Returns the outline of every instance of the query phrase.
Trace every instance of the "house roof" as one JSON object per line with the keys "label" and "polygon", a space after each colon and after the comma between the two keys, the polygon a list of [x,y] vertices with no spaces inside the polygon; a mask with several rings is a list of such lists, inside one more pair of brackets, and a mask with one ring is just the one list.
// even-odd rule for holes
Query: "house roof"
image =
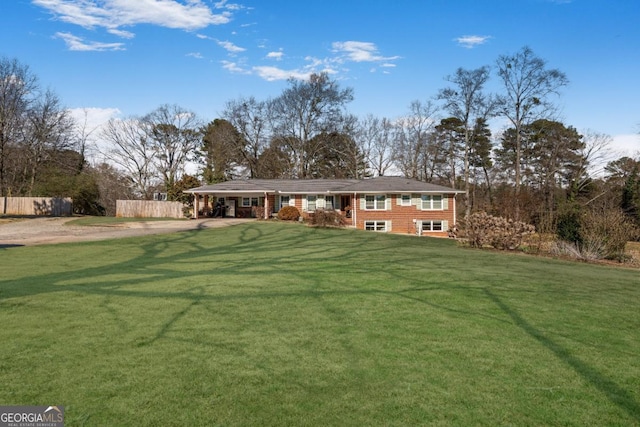
{"label": "house roof", "polygon": [[370,193],[406,193],[410,192],[415,193],[463,193],[463,191],[457,190],[447,187],[403,177],[391,176],[382,176],[369,179],[355,181],[354,183],[343,188],[344,191],[361,193],[365,192]]}
{"label": "house roof", "polygon": [[349,179],[314,179],[310,180],[284,179],[259,179],[235,180],[193,188],[184,191],[188,193],[209,194],[247,194],[278,193],[286,194],[325,193],[409,193],[460,193],[464,191],[456,190],[451,188],[402,177],[388,177],[384,176],[361,180]]}

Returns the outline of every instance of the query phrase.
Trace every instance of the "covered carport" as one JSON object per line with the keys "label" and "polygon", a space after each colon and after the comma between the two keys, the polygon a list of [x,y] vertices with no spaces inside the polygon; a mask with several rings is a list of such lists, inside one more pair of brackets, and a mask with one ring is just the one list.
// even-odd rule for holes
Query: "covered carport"
{"label": "covered carport", "polygon": [[226,217],[248,217],[254,212],[258,212],[258,207],[263,208],[259,210],[259,218],[268,219],[270,210],[269,195],[274,193],[274,191],[250,181],[236,180],[213,184],[206,185],[183,191],[194,195],[194,219],[200,218],[201,212],[205,216],[211,216],[215,208],[212,204],[219,201],[223,202],[221,206]]}

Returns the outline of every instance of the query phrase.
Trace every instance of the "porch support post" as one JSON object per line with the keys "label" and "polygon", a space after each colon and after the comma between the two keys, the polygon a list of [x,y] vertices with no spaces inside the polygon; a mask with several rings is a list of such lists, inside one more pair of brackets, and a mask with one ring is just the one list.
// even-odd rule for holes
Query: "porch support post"
{"label": "porch support post", "polygon": [[357,229],[357,221],[356,212],[359,205],[357,202],[356,197],[357,193],[355,191],[353,195],[352,206],[352,219],[354,228]]}
{"label": "porch support post", "polygon": [[264,201],[265,199],[264,206],[264,217],[263,219],[267,220],[269,217],[269,209],[268,194],[265,190],[264,195]]}
{"label": "porch support post", "polygon": [[194,219],[198,219],[199,203],[199,199],[200,195],[198,193],[194,193],[194,213],[193,217]]}

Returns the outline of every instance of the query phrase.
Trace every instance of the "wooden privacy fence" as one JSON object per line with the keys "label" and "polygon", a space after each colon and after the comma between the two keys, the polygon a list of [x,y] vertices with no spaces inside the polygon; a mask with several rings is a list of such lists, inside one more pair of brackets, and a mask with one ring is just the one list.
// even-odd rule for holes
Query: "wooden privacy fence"
{"label": "wooden privacy fence", "polygon": [[68,198],[54,198],[32,197],[0,197],[0,213],[7,215],[26,215],[49,216],[68,216],[72,215],[72,199]]}
{"label": "wooden privacy fence", "polygon": [[157,201],[137,200],[116,200],[116,217],[141,218],[184,218],[183,209],[184,205],[180,202]]}

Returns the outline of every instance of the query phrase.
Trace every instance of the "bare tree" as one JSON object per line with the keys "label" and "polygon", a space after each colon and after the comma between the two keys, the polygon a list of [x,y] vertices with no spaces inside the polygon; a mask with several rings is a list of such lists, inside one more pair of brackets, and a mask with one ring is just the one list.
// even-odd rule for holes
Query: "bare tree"
{"label": "bare tree", "polygon": [[568,80],[564,73],[556,69],[547,69],[546,61],[535,55],[529,47],[523,47],[520,51],[512,55],[501,55],[497,61],[498,75],[502,81],[504,92],[498,99],[499,112],[509,120],[515,129],[515,191],[516,205],[515,216],[519,217],[519,201],[521,181],[522,130],[524,126],[538,119],[549,118],[553,110],[553,106],[549,99],[551,95],[558,94],[559,89],[568,84]]}
{"label": "bare tree", "polygon": [[201,141],[201,122],[194,113],[176,105],[162,105],[142,118],[140,122],[143,126],[148,141],[153,151],[153,163],[156,170],[162,178],[164,186],[166,191],[170,190],[173,186],[183,175],[188,162],[196,160],[198,147]]}
{"label": "bare tree", "polygon": [[[48,89],[43,96],[36,100],[26,114],[23,127],[22,148],[21,152],[24,165],[22,182],[27,185],[26,194],[31,196],[41,165],[51,160],[52,153],[74,148],[74,130],[75,124],[68,111],[62,107],[60,98]],[[78,173],[81,168],[77,168]]]}
{"label": "bare tree", "polygon": [[255,178],[257,173],[258,163],[258,159],[266,147],[270,138],[271,130],[269,123],[269,113],[268,102],[258,101],[253,97],[249,97],[227,102],[223,117],[232,125],[233,125],[242,138],[234,138],[235,143],[238,145],[235,149],[241,158],[250,178]]}
{"label": "bare tree", "polygon": [[613,160],[615,155],[611,149],[612,137],[608,135],[591,129],[587,129],[582,131],[584,146],[582,150],[582,157],[585,161],[585,163],[579,166],[586,172],[588,171],[590,175],[600,175],[604,170],[607,163]]}
{"label": "bare tree", "polygon": [[150,199],[152,195],[155,174],[153,164],[154,148],[149,140],[139,119],[134,116],[123,120],[117,119],[110,119],[102,131],[102,138],[112,145],[105,154],[107,158],[121,168],[132,185],[135,196]]}
{"label": "bare tree", "polygon": [[290,145],[289,150],[292,156],[295,167],[295,176],[299,178],[306,178],[309,164],[322,149],[318,144],[312,143],[314,137],[323,133],[328,134],[336,130],[336,124],[341,122],[345,104],[353,100],[353,92],[352,88],[340,89],[338,83],[330,79],[327,73],[311,74],[308,81],[289,80],[290,87],[284,90],[282,94],[270,103],[272,114],[274,136]]}
{"label": "bare tree", "polygon": [[392,152],[393,144],[394,125],[390,119],[386,118],[379,118],[370,114],[359,120],[356,133],[356,141],[368,165],[376,176],[384,176],[393,164]]}
{"label": "bare tree", "polygon": [[4,57],[0,57],[0,196],[6,196],[8,188],[6,180],[7,174],[6,166],[10,145],[15,145],[20,139],[26,113],[36,98],[39,90],[37,77],[29,71],[29,67],[20,63],[16,59],[12,60]]}
{"label": "bare tree", "polygon": [[459,120],[463,129],[464,137],[464,152],[463,157],[464,167],[465,199],[465,213],[467,217],[471,214],[470,183],[470,157],[473,128],[478,119],[485,119],[492,113],[495,104],[492,99],[483,93],[484,86],[490,75],[489,67],[485,66],[474,70],[466,70],[459,67],[455,74],[446,78],[455,87],[449,87],[441,90],[437,97],[445,102],[444,108],[455,118]]}
{"label": "bare tree", "polygon": [[[100,127],[99,126],[89,127],[89,110],[86,108],[82,108],[82,118],[76,119],[75,128],[76,147],[80,154],[83,162],[86,161],[87,157],[92,158],[97,150],[97,143],[95,137],[97,132]],[[84,164],[79,167],[84,167]]]}
{"label": "bare tree", "polygon": [[410,104],[408,115],[397,121],[396,136],[394,140],[394,163],[403,173],[406,177],[429,181],[432,177],[430,164],[433,159],[432,152],[428,149],[435,139],[434,131],[437,108],[431,101],[423,102],[416,100]]}

